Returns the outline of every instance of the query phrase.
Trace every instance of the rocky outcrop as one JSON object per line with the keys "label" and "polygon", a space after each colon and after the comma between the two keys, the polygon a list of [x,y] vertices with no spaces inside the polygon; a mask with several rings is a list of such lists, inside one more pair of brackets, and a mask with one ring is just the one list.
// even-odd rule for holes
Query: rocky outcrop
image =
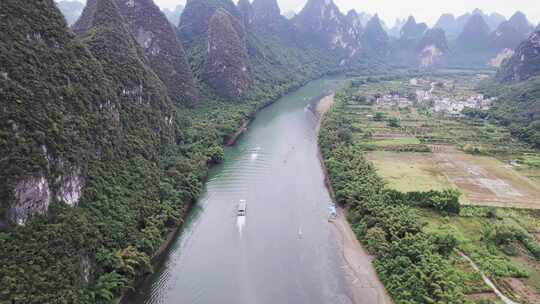
{"label": "rocky outcrop", "polygon": [[342,14],[332,0],[309,0],[303,9],[294,19],[294,23],[299,32],[300,36],[304,38],[307,42],[315,45],[333,50],[344,50],[347,54],[347,56],[352,57],[360,52],[360,47],[359,42],[351,26],[344,15]]}
{"label": "rocky outcrop", "polygon": [[362,37],[362,41],[366,50],[371,53],[381,57],[385,57],[389,55],[390,51],[389,44],[389,38],[386,32],[382,26],[381,22],[377,14],[366,24]]}
{"label": "rocky outcrop", "polygon": [[12,205],[8,212],[8,217],[9,221],[18,225],[25,225],[32,215],[41,214],[45,214],[48,210],[51,199],[51,190],[47,178],[41,173],[36,176],[26,177],[19,181],[17,183],[14,189],[15,204]]}
{"label": "rocky outcrop", "polygon": [[426,32],[424,36],[417,46],[419,66],[424,68],[443,65],[446,61],[446,57],[449,53],[449,49],[445,33],[442,29],[431,29]]}
{"label": "rocky outcrop", "polygon": [[237,29],[234,25],[234,17],[223,9],[217,9],[209,21],[207,51],[203,74],[205,79],[212,88],[220,95],[225,97],[234,99],[243,96],[249,88],[251,84],[251,80],[249,62],[246,45],[241,33],[238,33]]}
{"label": "rocky outcrop", "polygon": [[169,97],[175,102],[190,105],[197,104],[200,100],[199,93],[197,88],[183,47],[178,39],[175,31],[164,15],[152,0],[133,0],[129,1],[119,0],[114,0],[121,14],[129,25],[129,29],[144,52],[148,60],[151,67],[161,80],[166,85]]}
{"label": "rocky outcrop", "polygon": [[20,225],[24,225],[35,215],[43,215],[47,213],[50,203],[54,200],[65,203],[71,207],[76,207],[82,196],[83,189],[86,182],[85,174],[80,166],[56,157],[50,153],[45,145],[41,147],[43,159],[46,161],[46,166],[39,172],[34,175],[20,178],[16,183],[14,189],[14,203],[8,211],[8,221]]}
{"label": "rocky outcrop", "polygon": [[60,165],[58,167],[62,168],[63,173],[55,179],[55,183],[56,187],[55,196],[56,200],[63,202],[72,207],[78,206],[77,205],[82,196],[82,191],[84,186],[86,182],[82,170],[79,166],[70,164],[64,161],[60,161]]}
{"label": "rocky outcrop", "polygon": [[511,58],[514,54],[515,53],[513,49],[506,48],[501,51],[491,59],[489,63],[491,67],[499,68],[503,65],[505,61]]}
{"label": "rocky outcrop", "polygon": [[496,77],[503,82],[512,82],[523,81],[535,76],[540,75],[540,31],[536,31],[517,47],[512,57],[504,62]]}
{"label": "rocky outcrop", "polygon": [[100,159],[99,150],[105,153],[111,150],[109,143],[114,142],[114,134],[110,130],[115,128],[114,114],[106,104],[115,100],[114,90],[110,86],[99,63],[67,28],[61,13],[55,6],[53,1],[24,1],[6,0],[0,2],[0,12],[10,12],[0,17],[0,50],[0,90],[2,94],[2,109],[0,113],[0,145],[0,217],[8,223],[26,224],[35,214],[46,214],[52,201],[59,201],[75,207],[83,195],[86,180],[88,161]]}
{"label": "rocky outcrop", "polygon": [[295,29],[291,21],[281,15],[277,0],[254,0],[252,4],[253,10],[253,28],[259,34],[269,34],[279,39],[284,45],[293,45],[296,41]]}
{"label": "rocky outcrop", "polygon": [[[167,91],[164,85],[150,67],[139,44],[128,28],[128,24],[122,16],[119,9],[114,0],[88,0],[88,3],[95,2],[93,13],[88,30],[79,34],[86,43],[93,54],[102,64],[104,73],[111,79],[116,92],[120,110],[120,120],[123,127],[123,135],[129,136],[130,132],[146,131],[156,144],[161,139],[167,141],[172,140],[174,130],[172,118],[174,116],[171,102],[167,95]],[[135,0],[130,0],[129,4],[134,6],[138,4]],[[164,20],[169,28],[168,22]]]}
{"label": "rocky outcrop", "polygon": [[442,51],[439,47],[440,43],[436,43],[435,39],[441,38],[433,35],[432,33],[445,32],[439,29],[426,36],[425,35],[428,28],[425,23],[417,23],[414,17],[410,16],[400,30],[399,39],[395,39],[391,42],[392,50],[392,57],[401,64],[416,66],[419,64],[423,67],[430,67],[436,63],[442,55]]}
{"label": "rocky outcrop", "polygon": [[[200,42],[201,39],[205,41],[209,28],[210,20],[215,14],[218,9],[222,9],[239,21],[241,25],[242,16],[239,10],[231,0],[191,0],[187,2],[180,21],[179,29],[182,39],[190,48],[193,43]],[[240,32],[238,27],[235,25],[237,32]],[[241,37],[243,40],[243,32]]]}
{"label": "rocky outcrop", "polygon": [[351,27],[352,31],[352,33],[356,39],[356,40],[360,41],[364,28],[362,21],[359,14],[353,9],[354,10],[351,10],[347,13],[346,18],[347,21]]}

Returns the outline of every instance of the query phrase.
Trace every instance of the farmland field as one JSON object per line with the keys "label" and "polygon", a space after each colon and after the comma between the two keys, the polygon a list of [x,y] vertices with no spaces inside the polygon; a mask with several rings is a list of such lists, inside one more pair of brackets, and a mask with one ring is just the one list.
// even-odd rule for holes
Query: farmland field
{"label": "farmland field", "polygon": [[[482,280],[482,274],[489,278],[504,295],[518,303],[540,303],[540,156],[537,149],[515,139],[507,129],[484,120],[434,111],[430,102],[419,102],[414,99],[414,90],[429,90],[434,86],[432,98],[464,98],[476,94],[474,88],[480,76],[453,76],[427,77],[414,86],[406,77],[387,80],[357,80],[342,96],[332,115],[339,118],[339,127],[348,130],[348,134],[339,134],[343,140],[362,152],[363,157],[371,163],[377,175],[381,177],[385,188],[403,193],[423,193],[453,189],[460,192],[460,211],[456,214],[451,214],[413,204],[412,208],[423,224],[423,231],[429,235],[450,236],[456,240],[455,250],[447,257],[452,268],[459,273],[466,303],[503,303],[492,289]],[[432,85],[435,81],[451,85]],[[363,225],[371,221],[367,218]],[[465,257],[469,258],[477,269]]]}
{"label": "farmland field", "polygon": [[[401,191],[418,191],[441,190],[451,188],[459,190],[462,194],[461,200],[463,204],[540,209],[540,158],[538,151],[514,139],[506,129],[484,121],[470,119],[466,117],[434,112],[429,102],[421,102],[413,98],[415,91],[432,92],[431,98],[465,98],[475,95],[473,86],[480,78],[469,76],[457,77],[434,77],[428,80],[416,80],[415,85],[405,78],[359,85],[354,98],[362,102],[349,102],[346,107],[347,111],[352,118],[353,132],[353,139],[368,151],[367,158],[372,161],[389,188]],[[436,82],[450,85],[431,85]],[[393,98],[380,96],[388,96],[393,93]]]}

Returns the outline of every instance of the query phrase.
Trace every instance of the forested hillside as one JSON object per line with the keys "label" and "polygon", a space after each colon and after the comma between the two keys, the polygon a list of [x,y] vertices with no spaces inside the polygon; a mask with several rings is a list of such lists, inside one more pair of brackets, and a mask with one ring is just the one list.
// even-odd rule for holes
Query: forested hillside
{"label": "forested hillside", "polygon": [[540,32],[536,31],[520,44],[516,49],[515,54],[507,60],[498,71],[495,79],[485,86],[484,91],[490,95],[495,96],[499,99],[495,106],[487,113],[471,113],[471,115],[477,115],[488,116],[509,127],[514,135],[539,147],[540,147]]}
{"label": "forested hillside", "polygon": [[[261,28],[271,16],[254,15],[261,22],[244,25],[234,4],[227,1],[193,0],[186,8],[184,21],[193,18],[193,31],[183,31],[180,23],[179,38],[170,36],[174,31],[149,0],[133,1],[134,7],[119,6],[114,0],[91,0],[74,28],[77,37],[69,29],[53,0],[24,2],[9,0],[0,2],[0,92],[2,96],[0,164],[1,203],[0,214],[0,271],[0,302],[43,303],[107,303],[117,297],[140,276],[152,270],[150,259],[171,231],[180,225],[189,207],[199,196],[208,167],[223,158],[223,145],[257,109],[311,79],[340,70],[333,52],[315,48],[305,48],[275,27]],[[249,85],[233,98],[210,81],[208,66],[215,62],[249,73]],[[238,46],[244,48],[244,56],[231,58],[224,56],[221,47],[208,51],[206,42],[226,38],[220,31],[235,31]],[[188,65],[182,65],[180,38],[186,39]],[[229,81],[233,93],[242,85],[225,73],[220,81]],[[200,16],[201,10],[189,6],[209,7],[210,13]],[[197,103],[192,102],[193,88],[201,92]],[[138,7],[152,8],[141,15]],[[179,90],[174,81],[188,85]],[[280,15],[276,23],[287,24]],[[192,68],[194,79],[189,83]]]}

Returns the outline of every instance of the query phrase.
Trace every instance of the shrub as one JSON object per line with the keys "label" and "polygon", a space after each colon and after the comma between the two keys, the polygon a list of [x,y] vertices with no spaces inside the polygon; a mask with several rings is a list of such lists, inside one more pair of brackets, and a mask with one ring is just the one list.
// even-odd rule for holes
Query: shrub
{"label": "shrub", "polygon": [[366,233],[364,238],[364,242],[366,246],[366,248],[371,254],[376,255],[381,255],[385,254],[388,250],[390,245],[386,239],[386,234],[382,228],[378,227],[374,227],[369,229],[368,229]]}
{"label": "shrub", "polygon": [[388,126],[394,128],[399,128],[401,126],[400,122],[397,118],[393,117],[392,117],[388,119]]}

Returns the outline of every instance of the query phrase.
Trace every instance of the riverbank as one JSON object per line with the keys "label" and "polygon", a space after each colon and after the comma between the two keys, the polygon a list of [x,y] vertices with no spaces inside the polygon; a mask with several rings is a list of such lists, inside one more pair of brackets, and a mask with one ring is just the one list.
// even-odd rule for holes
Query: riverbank
{"label": "riverbank", "polygon": [[[373,303],[380,304],[389,304],[394,303],[379,278],[372,264],[373,259],[362,246],[358,240],[346,218],[346,210],[340,206],[338,208],[338,217],[332,222],[333,230],[340,242],[343,260],[345,261],[348,274],[347,280],[349,292],[349,297],[352,302],[356,304],[363,303],[369,304]],[[319,131],[323,117],[331,108],[334,102],[334,94],[322,98],[317,105],[316,110],[319,117],[319,122],[317,128],[317,132]],[[322,157],[319,150],[319,158],[325,177],[325,184],[333,200],[335,201],[335,195]]]}

